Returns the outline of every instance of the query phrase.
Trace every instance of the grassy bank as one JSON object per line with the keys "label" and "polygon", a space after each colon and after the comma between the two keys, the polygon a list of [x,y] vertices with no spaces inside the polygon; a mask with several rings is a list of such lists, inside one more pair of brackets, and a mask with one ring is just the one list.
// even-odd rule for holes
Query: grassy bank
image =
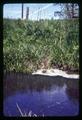
{"label": "grassy bank", "polygon": [[79,24],[78,19],[68,20],[48,20],[42,21],[44,20],[38,21],[18,20],[14,20],[4,19],[3,22],[3,45],[4,63],[4,70],[8,71],[12,71],[14,70],[18,72],[31,72],[38,69],[42,67],[48,68],[53,67],[58,67],[63,69],[68,68],[69,70],[74,69],[79,69]]}

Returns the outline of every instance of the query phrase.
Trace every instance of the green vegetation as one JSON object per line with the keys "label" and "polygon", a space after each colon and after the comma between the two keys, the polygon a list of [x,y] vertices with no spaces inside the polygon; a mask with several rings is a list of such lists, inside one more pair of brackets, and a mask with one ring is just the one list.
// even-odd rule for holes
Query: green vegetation
{"label": "green vegetation", "polygon": [[4,63],[4,70],[8,71],[12,71],[14,70],[17,72],[31,72],[40,68],[44,60],[47,58],[46,63],[47,61],[48,67],[52,67],[55,65],[68,66],[66,67],[72,68],[79,69],[79,21],[78,19],[64,20],[42,20],[38,21],[20,20],[21,19],[17,20],[4,19],[3,22],[3,45]]}

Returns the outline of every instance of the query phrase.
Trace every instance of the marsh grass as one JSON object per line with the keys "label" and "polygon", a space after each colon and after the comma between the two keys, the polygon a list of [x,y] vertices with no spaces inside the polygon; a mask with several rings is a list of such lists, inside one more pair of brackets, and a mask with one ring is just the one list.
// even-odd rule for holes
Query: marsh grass
{"label": "marsh grass", "polygon": [[[79,21],[78,19],[64,20],[54,20],[34,21],[25,20],[23,21],[19,19],[19,20],[4,19],[3,22],[3,45],[4,63],[4,70],[9,71],[23,72],[27,72],[31,73],[35,70],[42,67],[42,64],[44,68],[46,68],[60,66],[64,69],[65,66],[70,69],[72,68],[77,69],[79,69]],[[47,58],[47,60],[45,63],[45,59]]]}

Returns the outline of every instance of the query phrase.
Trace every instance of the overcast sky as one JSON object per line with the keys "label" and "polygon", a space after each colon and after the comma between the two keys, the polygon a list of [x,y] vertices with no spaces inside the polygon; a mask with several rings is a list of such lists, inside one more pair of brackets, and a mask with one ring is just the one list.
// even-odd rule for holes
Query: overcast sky
{"label": "overcast sky", "polygon": [[[55,7],[53,3],[49,3],[43,4],[44,3],[38,4],[33,3],[35,4],[31,4],[27,3],[29,4],[24,4],[24,20],[26,17],[26,8],[29,7],[29,19],[33,20],[42,19],[52,19],[50,18],[58,19],[59,17],[58,16],[54,16],[54,11],[60,11],[60,6],[59,5],[55,5]],[[5,4],[3,8],[3,18],[15,18],[16,19],[21,18],[21,8],[22,4]]]}

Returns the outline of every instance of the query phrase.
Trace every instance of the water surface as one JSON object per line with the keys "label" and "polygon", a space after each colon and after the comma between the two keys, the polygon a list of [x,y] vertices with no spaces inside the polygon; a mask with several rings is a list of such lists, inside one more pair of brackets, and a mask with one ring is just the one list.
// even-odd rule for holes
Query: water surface
{"label": "water surface", "polygon": [[4,75],[4,98],[3,111],[5,116],[21,116],[16,104],[18,104],[24,114],[26,112],[28,115],[29,111],[32,111],[32,114],[37,114],[38,116],[42,116],[44,113],[44,116],[75,116],[79,114],[79,80],[77,79],[72,79],[64,78],[60,76],[53,77],[38,75],[25,74],[19,73],[15,73],[11,72]]}

